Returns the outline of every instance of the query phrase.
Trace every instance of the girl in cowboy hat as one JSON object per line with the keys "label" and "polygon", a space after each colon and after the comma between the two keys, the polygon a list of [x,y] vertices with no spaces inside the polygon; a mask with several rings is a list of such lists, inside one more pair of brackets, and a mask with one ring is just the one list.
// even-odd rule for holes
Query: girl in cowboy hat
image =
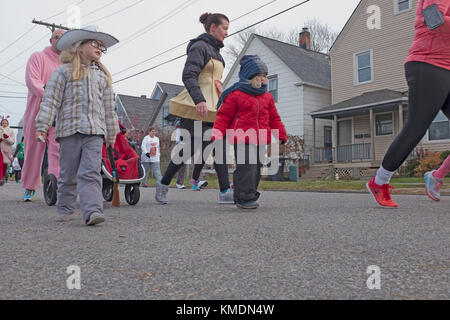
{"label": "girl in cowboy hat", "polygon": [[15,142],[14,132],[9,127],[9,121],[6,119],[10,116],[0,116],[1,123],[0,124],[0,157],[2,160],[0,163],[0,187],[4,184],[3,178],[6,176],[8,165],[12,164],[11,163],[12,150],[12,146]]}
{"label": "girl in cowboy hat", "polygon": [[93,225],[106,221],[103,213],[101,163],[103,136],[110,145],[114,144],[116,136],[119,131],[117,115],[115,109],[114,96],[111,76],[106,68],[100,61],[102,54],[106,52],[107,48],[117,43],[117,39],[108,34],[100,32],[94,27],[87,27],[83,29],[75,29],[67,32],[57,41],[56,48],[62,51],[60,58],[63,65],[54,72],[46,86],[39,113],[36,118],[37,139],[45,138],[48,129],[56,117],[56,139],[60,144],[60,176],[58,182],[57,199],[58,221],[68,221],[75,210],[77,191],[80,197],[80,205],[84,222],[88,225]]}

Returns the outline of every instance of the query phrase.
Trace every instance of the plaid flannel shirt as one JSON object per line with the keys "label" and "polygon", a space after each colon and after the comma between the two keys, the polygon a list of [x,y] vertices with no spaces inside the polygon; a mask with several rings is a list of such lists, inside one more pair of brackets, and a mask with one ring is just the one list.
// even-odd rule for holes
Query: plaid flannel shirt
{"label": "plaid flannel shirt", "polygon": [[89,70],[88,76],[78,81],[71,81],[72,76],[69,71],[72,67],[71,64],[65,64],[54,71],[45,87],[44,95],[36,119],[36,127],[37,131],[47,132],[53,121],[56,117],[56,138],[60,138],[70,136],[78,132],[87,135],[104,135],[109,144],[114,145],[116,136],[119,132],[118,119],[113,90],[107,83],[106,74],[99,68],[97,64],[92,63]]}

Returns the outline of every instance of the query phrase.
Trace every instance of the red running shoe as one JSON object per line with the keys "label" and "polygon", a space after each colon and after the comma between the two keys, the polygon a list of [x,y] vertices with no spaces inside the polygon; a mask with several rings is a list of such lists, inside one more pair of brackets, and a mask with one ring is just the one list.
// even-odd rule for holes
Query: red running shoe
{"label": "red running shoe", "polygon": [[383,184],[385,185],[380,186],[375,183],[375,176],[373,179],[366,184],[367,189],[379,206],[385,208],[397,208],[398,204],[394,202],[391,198],[390,193],[390,189],[394,189],[393,187],[388,184]]}

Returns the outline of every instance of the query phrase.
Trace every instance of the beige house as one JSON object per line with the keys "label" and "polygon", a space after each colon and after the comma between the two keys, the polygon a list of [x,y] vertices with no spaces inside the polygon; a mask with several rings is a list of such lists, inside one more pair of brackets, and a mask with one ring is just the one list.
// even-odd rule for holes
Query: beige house
{"label": "beige house", "polygon": [[[414,37],[414,23],[416,6],[419,0],[361,0],[330,50],[332,79],[332,105],[326,107],[311,113],[314,128],[318,119],[332,119],[332,126],[324,133],[313,130],[315,135],[325,135],[326,144],[318,144],[315,138],[313,159],[314,163],[332,163],[334,168],[374,168],[379,166],[387,149],[402,128],[407,116],[408,100],[408,88],[404,73],[404,63]],[[450,129],[449,120],[439,113],[420,144],[424,149],[440,151],[450,149]]]}

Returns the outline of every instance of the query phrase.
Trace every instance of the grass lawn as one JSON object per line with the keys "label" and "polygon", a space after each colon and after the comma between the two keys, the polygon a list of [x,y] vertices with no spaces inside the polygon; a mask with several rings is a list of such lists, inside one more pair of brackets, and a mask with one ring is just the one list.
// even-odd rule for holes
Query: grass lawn
{"label": "grass lawn", "polygon": [[[354,180],[326,181],[322,180],[312,181],[285,182],[277,181],[270,181],[260,180],[259,189],[266,190],[315,191],[366,191],[366,181]],[[393,178],[391,181],[391,185],[396,189],[409,189],[413,193],[422,192],[424,188],[424,180],[420,177],[413,177],[411,178]],[[207,189],[218,189],[218,182],[216,176],[210,176],[206,177],[208,183]],[[153,187],[156,183],[155,179],[149,179],[148,184]],[[445,178],[445,183],[443,189],[446,185],[450,185],[450,178]],[[393,190],[393,193],[405,193],[405,191],[399,192],[401,190]],[[185,186],[190,187],[188,178],[186,179]],[[171,186],[175,187],[175,179],[171,182]]]}

